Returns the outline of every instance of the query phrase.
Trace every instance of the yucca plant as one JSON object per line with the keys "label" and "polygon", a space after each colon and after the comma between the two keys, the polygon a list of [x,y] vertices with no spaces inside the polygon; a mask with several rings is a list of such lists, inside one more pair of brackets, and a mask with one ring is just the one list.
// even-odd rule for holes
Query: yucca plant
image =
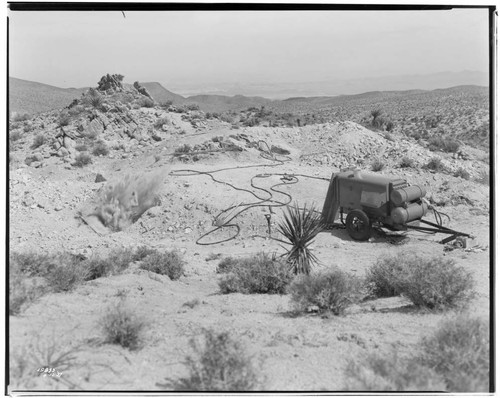
{"label": "yucca plant", "polygon": [[297,203],[293,206],[289,206],[284,214],[284,220],[278,224],[279,231],[289,242],[279,241],[292,246],[287,254],[287,259],[290,264],[294,274],[309,274],[312,265],[319,262],[311,250],[310,245],[314,239],[323,228],[323,224],[321,215],[312,205],[309,209],[306,205],[302,210]]}

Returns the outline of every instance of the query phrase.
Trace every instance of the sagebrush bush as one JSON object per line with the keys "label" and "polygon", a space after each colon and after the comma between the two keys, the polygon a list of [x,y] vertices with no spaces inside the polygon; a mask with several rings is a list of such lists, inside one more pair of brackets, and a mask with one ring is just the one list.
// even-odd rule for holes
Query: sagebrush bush
{"label": "sagebrush bush", "polygon": [[158,253],[157,249],[151,248],[145,245],[143,245],[136,248],[132,256],[133,261],[140,261],[147,257],[147,256],[151,254]]}
{"label": "sagebrush bush", "polygon": [[461,167],[455,171],[454,175],[455,177],[459,177],[463,179],[468,180],[470,179],[470,173],[462,167]]}
{"label": "sagebrush bush", "polygon": [[441,158],[437,157],[434,157],[430,159],[430,160],[425,166],[425,168],[439,172],[442,172],[446,170],[445,166],[442,161]]}
{"label": "sagebrush bush", "polygon": [[184,273],[184,262],[180,254],[175,251],[168,252],[157,252],[150,254],[145,258],[139,268],[163,275],[167,275],[171,280],[176,280],[180,278]]}
{"label": "sagebrush bush", "polygon": [[403,168],[411,168],[415,166],[415,161],[411,158],[407,156],[403,156],[403,157],[400,162],[400,167]]}
{"label": "sagebrush bush", "polygon": [[189,373],[187,377],[174,380],[167,378],[167,384],[163,386],[179,391],[222,391],[243,392],[259,389],[261,383],[256,366],[239,341],[234,339],[226,332],[219,332],[203,329],[201,339],[192,338],[189,342],[194,353],[186,357],[185,364]]}
{"label": "sagebrush bush", "polygon": [[75,150],[79,152],[87,152],[89,149],[87,145],[85,144],[79,144],[75,146]]}
{"label": "sagebrush bush", "polygon": [[21,114],[16,114],[11,118],[12,122],[19,122],[26,121],[31,119],[31,115],[30,115],[27,113],[22,114],[20,113]]}
{"label": "sagebrush bush", "polygon": [[46,140],[45,136],[43,134],[39,134],[34,137],[31,147],[31,149],[35,149],[38,148],[44,144],[45,144]]}
{"label": "sagebrush bush", "polygon": [[68,126],[71,122],[71,116],[68,110],[66,109],[60,113],[60,114],[58,118],[58,123],[59,127],[63,127]]}
{"label": "sagebrush bush", "polygon": [[87,270],[87,276],[86,280],[91,280],[103,277],[122,273],[126,269],[129,267],[130,263],[134,261],[134,252],[130,249],[114,249],[105,256],[101,256],[95,255],[84,262],[85,267]]}
{"label": "sagebrush bush", "polygon": [[107,310],[103,317],[99,320],[99,325],[103,332],[105,343],[116,344],[132,350],[139,348],[141,337],[141,333],[145,326],[145,322],[139,317],[128,307],[126,305],[122,299],[117,304],[111,305]]}
{"label": "sagebrush bush", "polygon": [[119,181],[108,183],[99,194],[97,201],[97,206],[95,214],[105,226],[115,231],[122,230],[138,220],[145,211],[159,203],[158,192],[164,179],[160,172],[153,173],[133,176],[127,175]]}
{"label": "sagebrush bush", "polygon": [[226,294],[236,292],[247,294],[257,293],[266,294],[286,294],[286,288],[292,279],[293,276],[286,261],[280,259],[274,258],[268,254],[263,252],[250,257],[237,260],[229,258],[220,262],[217,271],[225,274],[219,281],[219,287],[222,293]]}
{"label": "sagebrush bush", "polygon": [[166,125],[170,125],[171,123],[170,119],[167,117],[163,117],[161,118],[156,120],[154,124],[154,128],[159,129],[161,129],[166,123]]}
{"label": "sagebrush bush", "polygon": [[330,311],[337,315],[342,314],[348,306],[361,300],[361,289],[362,285],[359,279],[340,270],[333,270],[322,274],[302,276],[294,280],[288,288],[292,302],[298,310],[303,311],[310,307],[317,306],[320,311]]}
{"label": "sagebrush bush", "polygon": [[433,391],[435,392],[444,391],[446,386],[443,379],[430,368],[423,366],[415,361],[410,361],[402,359],[396,352],[392,352],[391,356],[385,357],[378,353],[374,353],[364,356],[363,361],[349,360],[348,364],[345,370],[345,385],[344,389],[348,391]]}
{"label": "sagebrush bush", "polygon": [[93,145],[92,154],[96,156],[103,155],[101,156],[105,156],[109,154],[109,149],[105,142],[99,140]]}
{"label": "sagebrush bush", "polygon": [[103,106],[104,100],[102,96],[99,92],[99,91],[93,88],[90,88],[86,95],[83,102],[93,107],[94,109],[101,110]]}
{"label": "sagebrush bush", "polygon": [[64,254],[60,255],[56,255],[52,260],[56,263],[45,276],[49,287],[52,291],[57,293],[71,291],[74,287],[87,279],[88,271],[77,258],[68,254]]}
{"label": "sagebrush bush", "polygon": [[12,252],[9,254],[10,264],[10,268],[18,270],[22,273],[28,276],[44,276],[50,269],[52,265],[50,259],[52,258],[48,255],[43,253],[39,253],[32,251],[17,253],[19,252]]}
{"label": "sagebrush bush", "polygon": [[434,136],[429,139],[429,144],[428,148],[432,151],[438,151],[440,150],[444,152],[457,152],[461,144],[457,141],[450,137]]}
{"label": "sagebrush bush", "polygon": [[35,282],[31,280],[25,275],[18,271],[13,271],[11,267],[9,274],[9,315],[16,315],[22,312],[23,307],[35,301],[43,292],[43,288]]}
{"label": "sagebrush bush", "polygon": [[216,272],[219,273],[225,273],[230,272],[232,267],[236,265],[241,261],[236,258],[232,257],[225,257],[225,258],[221,260],[217,266]]}
{"label": "sagebrush bush", "polygon": [[378,159],[374,159],[371,164],[371,170],[377,172],[383,170],[385,167],[386,166],[384,161],[382,159],[376,158]]}
{"label": "sagebrush bush", "polygon": [[488,171],[484,171],[480,173],[479,177],[476,178],[475,181],[482,184],[486,185],[490,185],[490,175]]}
{"label": "sagebrush bush", "polygon": [[490,354],[489,331],[489,322],[466,314],[461,314],[440,323],[436,330],[420,339],[415,349],[415,353],[408,357],[403,358],[394,351],[388,356],[372,353],[364,357],[363,361],[350,360],[345,370],[346,381],[345,389],[359,391],[439,391],[456,393],[461,392],[489,392],[489,365]]}
{"label": "sagebrush bush", "polygon": [[443,377],[446,383],[446,390],[452,392],[489,392],[490,349],[489,322],[483,319],[463,314],[456,317],[442,322],[433,334],[424,338],[421,344],[422,350],[419,360],[422,364],[434,370]]}
{"label": "sagebrush bush", "polygon": [[79,154],[75,156],[75,160],[72,164],[76,167],[83,167],[92,163],[92,159],[90,155],[88,153],[84,152],[80,152]]}
{"label": "sagebrush bush", "polygon": [[432,309],[443,309],[464,306],[474,295],[473,289],[474,283],[472,275],[462,267],[455,265],[454,261],[440,256],[436,257],[426,257],[408,252],[404,252],[391,256],[381,256],[368,272],[367,280],[373,284],[373,292],[378,295],[384,295],[401,294],[411,300],[415,305]]}
{"label": "sagebrush bush", "polygon": [[193,148],[188,144],[184,144],[175,149],[174,154],[174,156],[177,156],[187,154],[191,152],[192,152]]}

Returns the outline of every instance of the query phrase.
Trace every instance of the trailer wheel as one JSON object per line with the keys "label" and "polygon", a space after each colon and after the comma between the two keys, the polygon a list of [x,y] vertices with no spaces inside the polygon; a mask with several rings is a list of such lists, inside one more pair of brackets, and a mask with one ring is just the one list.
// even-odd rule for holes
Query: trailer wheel
{"label": "trailer wheel", "polygon": [[371,235],[371,223],[367,215],[361,210],[353,210],[349,212],[346,218],[346,228],[349,236],[355,240],[364,241],[368,240]]}

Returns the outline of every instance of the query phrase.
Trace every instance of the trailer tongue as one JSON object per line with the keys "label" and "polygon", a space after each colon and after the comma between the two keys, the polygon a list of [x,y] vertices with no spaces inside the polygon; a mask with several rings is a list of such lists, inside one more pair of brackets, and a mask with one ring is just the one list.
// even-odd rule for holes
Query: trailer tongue
{"label": "trailer tongue", "polygon": [[[333,225],[338,217],[346,228],[351,238],[361,241],[368,240],[372,234],[372,226],[379,226],[395,231],[415,230],[430,233],[442,233],[451,235],[439,243],[447,243],[459,237],[471,237],[471,235],[442,226],[442,220],[438,212],[432,208],[436,219],[436,223],[421,219],[428,213],[429,205],[425,200],[426,190],[422,187],[416,185],[410,186],[405,179],[387,177],[371,174],[362,173],[358,170],[351,169],[332,174],[329,187],[322,212],[323,221],[327,225]],[[430,226],[411,225],[418,221]]]}

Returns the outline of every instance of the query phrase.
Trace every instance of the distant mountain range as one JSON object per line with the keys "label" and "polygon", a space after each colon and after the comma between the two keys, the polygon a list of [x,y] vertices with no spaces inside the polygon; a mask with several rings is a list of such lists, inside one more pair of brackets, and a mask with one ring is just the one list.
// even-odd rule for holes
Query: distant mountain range
{"label": "distant mountain range", "polygon": [[349,95],[360,94],[372,91],[395,91],[420,89],[425,90],[431,90],[466,85],[488,86],[489,82],[488,73],[473,71],[462,71],[460,72],[445,72],[422,75],[407,75],[339,80],[303,82],[259,83],[213,83],[206,86],[194,83],[187,83],[181,84],[173,82],[168,85],[170,89],[185,96],[204,95],[215,95],[232,96],[236,95],[265,97],[271,99],[284,99],[292,97],[307,97]]}
{"label": "distant mountain range", "polygon": [[[298,83],[293,91],[289,88],[288,92],[302,95],[291,95],[282,100],[266,98],[262,96],[206,94],[196,95],[185,97],[168,90],[158,82],[151,82],[141,83],[157,102],[171,101],[175,105],[182,105],[188,103],[193,103],[199,105],[200,109],[209,112],[238,111],[252,107],[268,106],[275,109],[288,109],[291,103],[306,103],[313,104],[336,103],[346,101],[355,100],[360,97],[367,98],[371,96],[380,99],[387,96],[405,95],[425,90],[432,90],[456,86],[462,86],[466,83],[454,84],[452,83],[466,80],[473,81],[465,84],[476,86],[488,86],[488,76],[479,72],[465,72],[456,74],[450,73],[420,76],[404,77],[391,77],[391,84],[399,88],[384,90],[365,90],[358,93],[361,87],[378,87],[384,78],[370,79],[361,79],[357,81],[313,83]],[[80,97],[88,88],[61,88],[40,83],[9,77],[9,112],[28,113],[32,114],[66,107],[76,98]],[[321,89],[329,93],[335,87],[344,89],[344,95],[304,95],[302,94],[316,92]],[[417,87],[406,87],[416,85]],[[279,91],[273,90],[275,94]]]}

